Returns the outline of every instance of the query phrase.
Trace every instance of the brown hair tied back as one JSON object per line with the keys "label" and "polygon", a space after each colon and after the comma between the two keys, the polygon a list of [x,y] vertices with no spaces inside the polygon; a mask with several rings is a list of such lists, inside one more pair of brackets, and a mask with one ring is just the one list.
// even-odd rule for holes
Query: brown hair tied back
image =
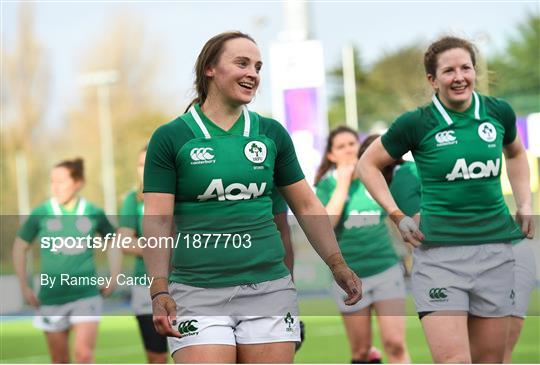
{"label": "brown hair tied back", "polygon": [[78,157],[72,160],[66,160],[62,161],[55,166],[55,168],[61,167],[66,168],[69,172],[72,179],[76,181],[84,181],[84,162],[82,158]]}
{"label": "brown hair tied back", "polygon": [[470,42],[464,39],[456,37],[450,36],[446,36],[431,44],[428,48],[424,55],[424,66],[426,74],[436,75],[437,64],[439,55],[444,52],[451,49],[460,48],[465,50],[469,53],[474,67],[476,67],[476,59],[475,46]]}
{"label": "brown hair tied back", "polygon": [[224,49],[224,44],[231,39],[244,38],[249,40],[256,44],[253,38],[247,34],[237,31],[230,31],[216,35],[206,42],[197,58],[195,66],[195,80],[194,85],[197,96],[191,102],[186,109],[185,112],[187,112],[191,106],[197,103],[202,105],[205,101],[208,95],[209,79],[205,74],[208,67],[216,65]]}

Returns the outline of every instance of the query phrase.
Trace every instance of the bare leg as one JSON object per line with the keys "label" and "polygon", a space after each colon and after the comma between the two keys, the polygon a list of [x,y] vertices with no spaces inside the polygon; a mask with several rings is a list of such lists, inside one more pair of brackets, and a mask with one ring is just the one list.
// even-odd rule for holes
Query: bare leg
{"label": "bare leg", "polygon": [[277,343],[247,344],[237,345],[237,351],[238,363],[270,363],[277,364],[292,363],[294,359],[295,347],[295,342],[275,342]]}
{"label": "bare leg", "polygon": [[85,322],[77,323],[73,325],[73,329],[75,333],[75,363],[95,363],[94,354],[94,350],[95,348],[99,322],[97,321],[90,322]]}
{"label": "bare leg", "polygon": [[433,359],[434,363],[471,363],[471,358],[467,325],[468,313],[461,311],[440,311],[424,316],[421,321],[424,331]]}
{"label": "bare leg", "polygon": [[469,333],[471,353],[471,359],[473,363],[502,363],[504,358],[505,346],[507,339],[509,321],[509,317],[502,317],[490,318],[471,316],[469,318]]}
{"label": "bare leg", "polygon": [[51,359],[51,363],[70,363],[69,348],[69,329],[64,331],[56,332],[44,332],[47,342]]}
{"label": "bare leg", "polygon": [[405,299],[391,299],[374,303],[374,307],[377,313],[377,318],[379,325],[383,347],[386,354],[387,354],[389,363],[409,363],[411,362],[406,345],[405,336]]}
{"label": "bare leg", "polygon": [[191,346],[185,347],[174,352],[172,356],[175,363],[224,363],[231,364],[236,363],[236,347],[231,345],[195,345]]}
{"label": "bare leg", "polygon": [[506,343],[503,363],[512,363],[512,353],[515,346],[519,338],[524,322],[524,318],[511,316],[510,320],[508,336]]}
{"label": "bare leg", "polygon": [[348,314],[343,314],[342,317],[349,342],[351,350],[352,359],[359,361],[367,361],[372,344],[371,325],[371,307],[368,307],[356,312]]}

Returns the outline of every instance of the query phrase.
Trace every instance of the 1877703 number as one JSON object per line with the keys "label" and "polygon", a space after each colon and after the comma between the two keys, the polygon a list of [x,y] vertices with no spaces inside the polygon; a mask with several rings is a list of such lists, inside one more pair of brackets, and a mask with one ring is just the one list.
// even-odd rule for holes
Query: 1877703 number
{"label": "1877703 number", "polygon": [[186,244],[186,248],[216,248],[221,247],[225,248],[229,247],[238,248],[251,248],[251,234],[237,234],[215,233],[212,234],[184,234],[183,239]]}

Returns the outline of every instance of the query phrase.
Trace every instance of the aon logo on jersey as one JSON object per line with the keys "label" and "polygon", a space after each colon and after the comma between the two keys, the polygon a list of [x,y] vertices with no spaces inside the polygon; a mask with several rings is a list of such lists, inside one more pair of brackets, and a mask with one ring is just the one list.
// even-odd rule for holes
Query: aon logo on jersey
{"label": "aon logo on jersey", "polygon": [[222,179],[213,179],[203,194],[196,197],[200,201],[204,201],[216,198],[220,201],[230,200],[228,201],[246,200],[260,196],[264,193],[266,186],[266,182],[264,182],[259,186],[255,183],[250,183],[247,187],[240,183],[233,183],[224,188]]}
{"label": "aon logo on jersey", "polygon": [[360,211],[352,210],[349,215],[349,217],[344,224],[345,229],[357,228],[375,225],[380,224],[381,212],[375,210],[371,211]]}
{"label": "aon logo on jersey", "polygon": [[489,160],[485,163],[478,161],[472,163],[468,165],[467,164],[464,158],[462,158],[457,160],[451,173],[450,173],[445,176],[448,181],[453,181],[459,178],[463,178],[465,180],[472,179],[476,179],[487,178],[493,176],[497,176],[499,172],[500,163],[500,159],[493,160]]}

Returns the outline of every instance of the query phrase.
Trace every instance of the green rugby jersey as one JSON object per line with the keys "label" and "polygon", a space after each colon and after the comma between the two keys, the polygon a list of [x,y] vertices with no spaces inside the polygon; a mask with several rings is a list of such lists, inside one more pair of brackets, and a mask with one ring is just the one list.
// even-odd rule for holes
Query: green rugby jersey
{"label": "green rugby jersey", "polygon": [[[125,197],[120,212],[119,223],[119,227],[126,227],[134,230],[136,237],[142,237],[142,221],[144,213],[144,202],[137,197],[138,193],[137,189],[132,189]],[[143,259],[141,256],[135,256],[135,262],[133,276],[140,277],[144,276],[146,272]]]}
{"label": "green rugby jersey", "polygon": [[[386,214],[382,208],[370,195],[359,179],[354,179],[351,183],[347,199],[345,203],[341,217],[335,230],[339,246],[346,262],[357,275],[362,278],[368,277],[384,271],[398,262],[398,258],[394,250],[385,221]],[[319,182],[316,187],[316,193],[323,205],[327,205],[337,185],[336,177],[332,174]]]}
{"label": "green rugby jersey", "polygon": [[414,162],[406,161],[404,163],[396,166],[394,170],[393,177],[389,188],[394,199],[400,210],[404,212],[407,216],[412,216],[419,212],[420,208],[421,194],[421,184],[416,165]]}
{"label": "green rugby jersey", "polygon": [[[144,191],[175,194],[174,214],[179,240],[173,254],[170,280],[198,287],[222,287],[273,280],[286,276],[288,271],[283,262],[284,251],[280,236],[273,221],[272,190],[275,186],[286,186],[304,179],[288,132],[276,121],[245,110],[229,131],[225,131],[208,119],[201,110],[199,105],[195,105],[189,112],[157,129],[150,140],[145,164]],[[203,247],[196,247],[194,240],[196,234],[214,234],[209,240],[203,239]],[[236,247],[224,234],[237,236]]]}
{"label": "green rugby jersey", "polygon": [[501,188],[500,177],[503,146],[513,142],[516,137],[515,115],[509,104],[502,100],[473,93],[473,100],[470,107],[462,113],[446,109],[435,95],[431,104],[401,115],[381,138],[384,147],[392,157],[397,159],[410,150],[417,165],[422,187],[421,216],[420,228],[425,235],[425,244],[473,244],[505,242],[522,237],[521,231],[512,218],[504,201]]}
{"label": "green rugby jersey", "polygon": [[80,197],[74,210],[69,211],[52,199],[35,208],[17,232],[17,236],[31,244],[37,237],[40,244],[41,274],[46,274],[56,279],[54,287],[41,286],[38,297],[43,305],[52,305],[61,304],[100,294],[96,285],[60,285],[60,274],[67,274],[71,276],[91,278],[97,276],[94,263],[93,250],[86,247],[86,243],[83,247],[63,248],[53,253],[52,247],[45,247],[41,243],[43,237],[82,237],[99,235],[104,236],[109,233],[113,234],[115,230],[101,209]]}

